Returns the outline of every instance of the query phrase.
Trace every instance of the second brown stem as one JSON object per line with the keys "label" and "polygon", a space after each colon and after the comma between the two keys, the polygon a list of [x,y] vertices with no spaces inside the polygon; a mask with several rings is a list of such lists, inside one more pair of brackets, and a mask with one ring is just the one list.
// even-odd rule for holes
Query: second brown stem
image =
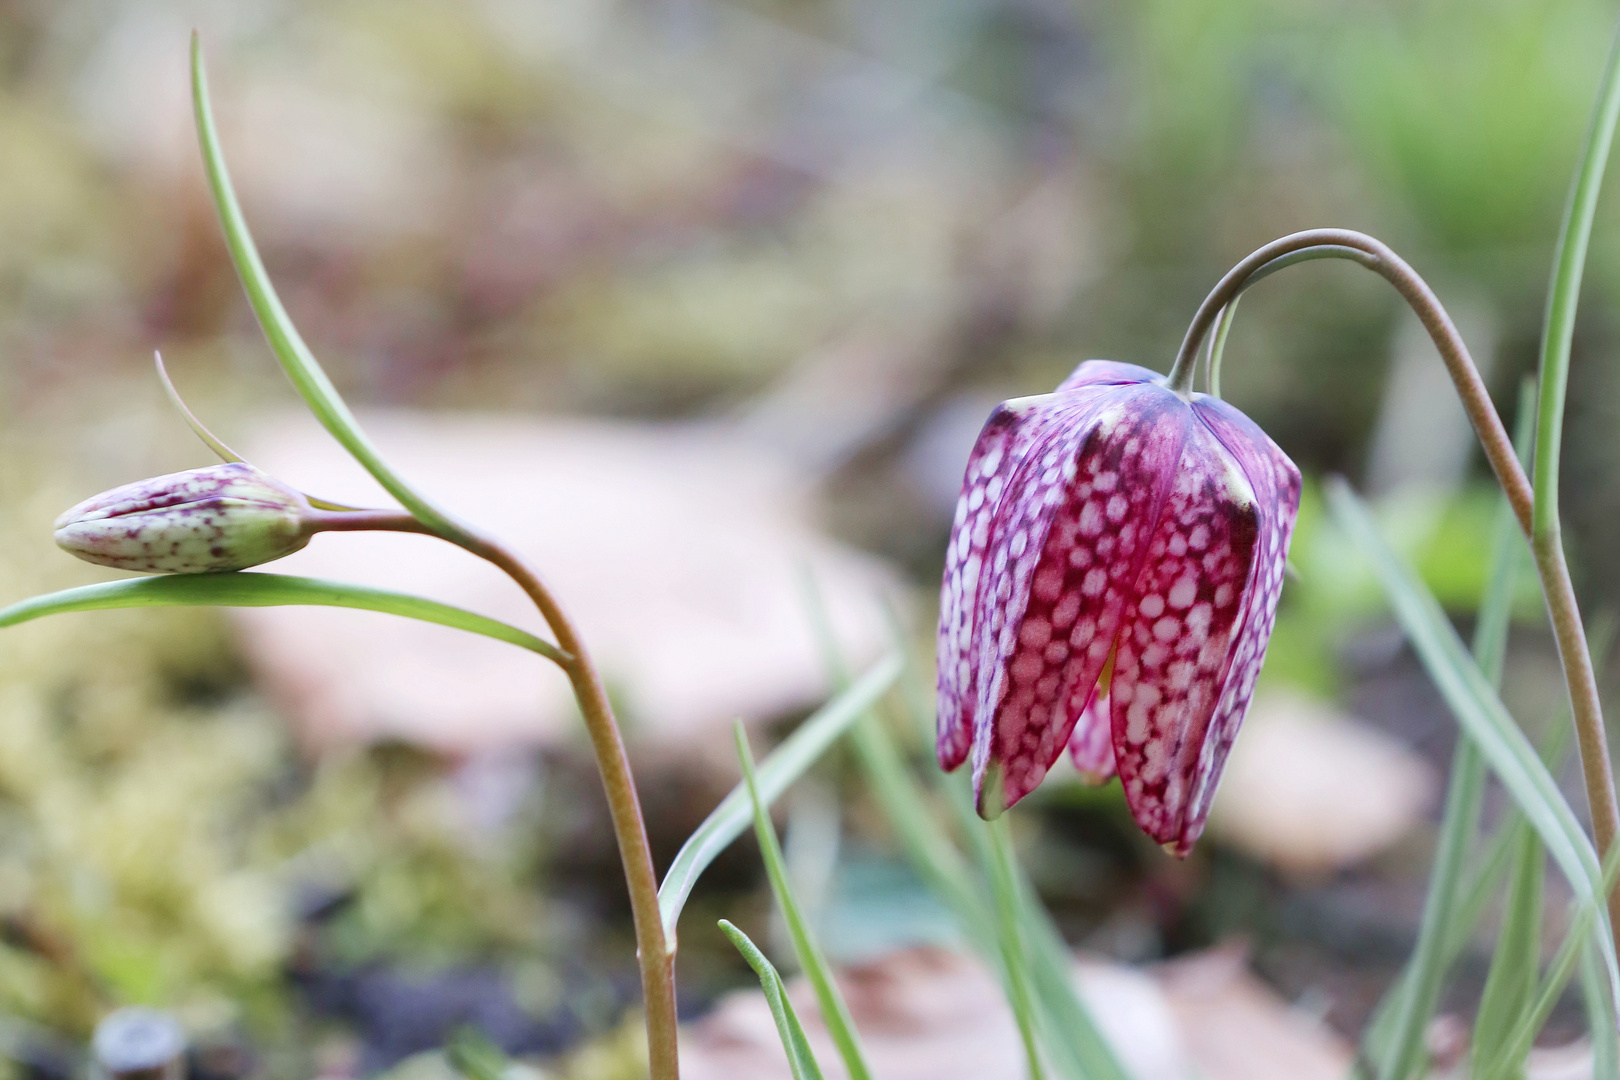
{"label": "second brown stem", "polygon": [[553,634],[562,655],[558,662],[569,678],[587,730],[606,795],[631,902],[643,992],[652,1080],[678,1080],[674,955],[665,933],[658,904],[658,884],[637,789],[619,728],[603,683],[572,623],[538,575],[504,545],[457,521],[449,531],[438,531],[403,510],[326,510],[314,508],[303,511],[306,532],[382,530],[436,535],[497,566],[517,583],[534,603]]}
{"label": "second brown stem", "polygon": [[500,543],[475,533],[456,537],[453,542],[502,569],[523,589],[539,610],[569,660],[563,665],[573,687],[597,761],[621,857],[631,903],[646,1016],[650,1074],[653,1080],[678,1080],[677,1035],[674,956],[665,935],[658,904],[658,884],[637,790],[621,734],[603,683],[570,620],[536,573]]}
{"label": "second brown stem", "polygon": [[[1199,348],[1221,310],[1272,265],[1311,249],[1330,249],[1377,272],[1391,283],[1413,309],[1436,345],[1491,466],[1532,549],[1569,695],[1598,855],[1606,855],[1620,830],[1620,817],[1594,669],[1558,528],[1533,529],[1533,491],[1505,428],[1463,340],[1438,298],[1413,268],[1384,243],[1362,233],[1340,229],[1316,229],[1292,234],[1259,248],[1227,273],[1200,306],[1181,346],[1169,378],[1172,385],[1189,385]],[[1611,924],[1620,929],[1620,890],[1607,897]]]}

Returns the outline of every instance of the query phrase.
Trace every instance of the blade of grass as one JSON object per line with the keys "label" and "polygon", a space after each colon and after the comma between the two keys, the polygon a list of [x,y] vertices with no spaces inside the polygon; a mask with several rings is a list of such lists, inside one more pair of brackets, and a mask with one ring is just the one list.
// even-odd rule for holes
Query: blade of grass
{"label": "blade of grass", "polygon": [[1009,997],[1023,1042],[1031,1080],[1045,1080],[1035,1033],[1036,1023],[1026,959],[1027,951],[1020,925],[1022,910],[1015,881],[1016,856],[1004,816],[986,827],[992,849],[990,879],[996,912],[999,944],[1007,974]]}
{"label": "blade of grass", "polygon": [[1416,945],[1405,975],[1398,985],[1397,1005],[1391,1019],[1387,1048],[1379,1074],[1381,1080],[1407,1080],[1424,1070],[1427,1054],[1424,1035],[1435,1008],[1447,966],[1444,947],[1447,924],[1455,906],[1467,854],[1477,825],[1484,790],[1485,763],[1477,748],[1465,735],[1456,742],[1439,840]]}
{"label": "blade of grass", "polygon": [[734,727],[739,760],[752,805],[754,826],[772,890],[791,937],[799,964],[815,991],[825,1023],[839,1051],[851,1080],[871,1080],[871,1075],[846,1003],[832,978],[829,967],[803,915],[789,882],[781,849],[761,795],[745,730],[739,720]]}
{"label": "blade of grass", "polygon": [[[1455,918],[1468,853],[1478,829],[1486,777],[1485,759],[1466,732],[1458,738],[1454,752],[1441,828],[1416,944],[1402,979],[1397,983],[1395,1004],[1387,1029],[1369,1027],[1369,1033],[1389,1036],[1379,1060],[1381,1080],[1405,1080],[1423,1070],[1427,1056],[1425,1038],[1450,963],[1445,950],[1446,929]],[[1511,505],[1503,498],[1495,523],[1490,566],[1471,653],[1492,689],[1500,686],[1516,582],[1527,552]],[[1522,462],[1533,435],[1533,387],[1527,382],[1521,389],[1514,446]]]}
{"label": "blade of grass", "polygon": [[199,35],[193,34],[191,45],[191,73],[195,121],[209,186],[225,234],[228,250],[265,337],[286,375],[319,422],[405,509],[439,535],[448,538],[466,536],[465,528],[415,490],[387,465],[376,446],[368,438],[295,327],[270,280],[237,199],[217,133],[211,106]]}
{"label": "blade of grass", "polygon": [[[859,763],[883,812],[919,874],[963,919],[964,927],[976,933],[983,925],[968,921],[982,914],[985,908],[966,860],[928,812],[928,800],[874,707],[867,707],[850,728],[851,740]],[[824,599],[813,573],[806,567],[801,580],[811,626],[831,685],[841,693],[847,692],[851,675],[830,623]],[[897,665],[896,681],[909,709],[919,705],[913,662],[897,617],[891,608],[887,612]]]}
{"label": "blade of grass", "polygon": [[1471,1076],[1479,1080],[1504,1062],[1512,1070],[1522,1071],[1524,1058],[1514,1056],[1504,1044],[1517,1019],[1533,1005],[1539,974],[1545,853],[1534,831],[1521,821],[1516,830],[1512,883],[1496,946],[1476,1016],[1471,1050]]}
{"label": "blade of grass", "polygon": [[1602,966],[1595,957],[1593,948],[1589,944],[1582,948],[1579,972],[1588,1022],[1589,1033],[1593,1046],[1593,1080],[1615,1080],[1620,1070],[1620,1036],[1611,1018],[1615,1013],[1602,972]]}
{"label": "blade of grass", "polygon": [[[1020,865],[1013,865],[1013,880],[1021,910],[1021,927],[1026,938],[1029,971],[1050,1045],[1055,1039],[1086,1080],[1125,1080],[1129,1075],[1092,1018],[1075,985],[1072,952]],[[976,815],[969,778],[961,773],[951,776],[940,774],[937,781],[978,864],[987,872],[994,854],[989,843],[987,824]]]}
{"label": "blade of grass", "polygon": [[[1043,1019],[1042,1030],[1046,1044],[1068,1076],[1094,1080],[1129,1080],[1129,1075],[1111,1045],[1101,1033],[1076,987],[1072,952],[1020,866],[1013,865],[1013,880],[1022,910],[1021,925],[1027,941],[1027,953],[1031,982]],[[982,872],[986,871],[991,857],[985,822],[976,815],[969,777],[964,773],[948,774],[930,769],[941,798],[956,821],[958,834],[964,839]],[[924,740],[932,739],[933,718],[920,711],[912,715],[913,726]],[[926,693],[904,695],[913,704],[931,700]],[[907,675],[921,682],[921,675],[913,665]]]}
{"label": "blade of grass", "polygon": [[1556,533],[1559,523],[1558,484],[1564,410],[1574,326],[1595,212],[1620,115],[1620,36],[1616,38],[1610,50],[1596,104],[1588,127],[1557,242],[1541,343],[1537,434],[1534,457],[1534,530],[1538,535],[1549,528]]}
{"label": "blade of grass", "polygon": [[[1598,856],[1552,778],[1460,640],[1432,594],[1381,538],[1366,507],[1341,479],[1333,479],[1327,486],[1328,501],[1341,525],[1369,559],[1408,638],[1453,713],[1536,830],[1582,901],[1602,894]],[[1608,954],[1604,967],[1611,988],[1620,983],[1613,955],[1612,934],[1606,911],[1593,930]]]}
{"label": "blade of grass", "polygon": [[803,1028],[787,996],[784,983],[774,966],[742,931],[726,920],[721,920],[718,925],[756,973],[775,1022],[794,1080],[822,1080],[822,1073],[809,1045]]}
{"label": "blade of grass", "polygon": [[[857,759],[904,851],[918,873],[956,913],[970,944],[988,964],[999,967],[1010,998],[1012,993],[995,930],[997,920],[968,863],[929,807],[934,802],[912,773],[882,718],[871,713],[856,723],[851,736]],[[1102,1037],[1075,988],[1069,949],[1019,869],[1015,867],[1014,882],[1022,909],[1023,928],[1030,936],[1027,962],[1036,1003],[1043,1019],[1041,1033],[1054,1067],[1070,1080],[1129,1080],[1111,1047]],[[919,671],[899,623],[890,612],[895,651],[904,660],[899,697],[913,727],[925,741],[932,738],[933,693]],[[979,868],[986,868],[985,824],[972,811],[973,800],[962,776],[950,777],[931,769],[963,837],[976,841],[975,853]],[[806,578],[808,607],[829,674],[835,686],[847,678],[846,668],[814,581]]]}
{"label": "blade of grass", "polygon": [[24,600],[0,610],[0,629],[50,615],[81,611],[160,606],[206,606],[251,607],[303,605],[355,608],[396,615],[475,633],[525,648],[560,664],[567,656],[548,642],[515,627],[475,613],[424,598],[340,582],[258,572],[245,572],[136,578],[79,587]]}
{"label": "blade of grass", "polygon": [[[770,805],[879,699],[894,685],[901,671],[901,660],[893,655],[879,662],[800,725],[757,768],[758,786],[765,804]],[[660,911],[668,941],[674,944],[678,918],[697,880],[714,859],[751,825],[752,815],[747,787],[740,782],[718,805],[685,842],[664,877],[659,890]]]}
{"label": "blade of grass", "polygon": [[[1525,818],[1511,802],[1502,812],[1494,830],[1476,859],[1476,865],[1461,893],[1445,929],[1443,964],[1448,970],[1463,953],[1507,873],[1512,861],[1518,830]],[[1387,1050],[1409,967],[1378,1005],[1364,1035],[1358,1075],[1372,1075],[1364,1063]],[[1555,775],[1566,759],[1572,732],[1566,717],[1549,725],[1547,735],[1539,752],[1544,765]],[[1594,628],[1594,655],[1603,652],[1595,643],[1610,640],[1604,625]]]}
{"label": "blade of grass", "polygon": [[[1616,844],[1606,856],[1601,871],[1601,890],[1597,898],[1583,897],[1576,906],[1577,911],[1559,948],[1542,979],[1533,1004],[1502,1042],[1504,1058],[1487,1075],[1485,1080],[1506,1080],[1513,1061],[1521,1061],[1527,1056],[1537,1034],[1545,1024],[1574,971],[1583,950],[1594,950],[1604,955],[1613,955],[1600,940],[1594,940],[1594,931],[1606,911],[1606,897],[1620,875],[1620,844]],[[1613,1027],[1612,1010],[1593,1017],[1591,1025],[1595,1033]],[[1606,996],[1607,976],[1599,976],[1588,999],[1602,1001]],[[1600,1043],[1607,1043],[1602,1052],[1608,1055],[1612,1040],[1600,1037],[1594,1040],[1595,1065]],[[1601,1072],[1593,1075],[1608,1080]],[[1602,966],[1594,964],[1599,973]]]}

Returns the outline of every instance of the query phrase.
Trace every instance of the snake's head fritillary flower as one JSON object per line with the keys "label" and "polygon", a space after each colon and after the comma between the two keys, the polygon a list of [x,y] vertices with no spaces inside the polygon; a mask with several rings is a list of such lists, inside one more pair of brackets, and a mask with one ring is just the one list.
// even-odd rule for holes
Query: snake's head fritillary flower
{"label": "snake's head fritillary flower", "polygon": [[938,757],[948,771],[971,757],[980,813],[991,818],[1032,791],[1067,746],[1082,774],[1098,782],[1118,772],[1133,816],[1144,831],[1178,855],[1185,855],[1202,831],[1221,769],[1251,697],[1272,629],[1300,493],[1300,471],[1250,419],[1217,398],[1171,391],[1162,376],[1132,364],[1087,360],[1054,393],[1003,402],[984,426],[969,460],[946,559],[939,638]]}
{"label": "snake's head fritillary flower", "polygon": [[302,494],[246,463],[229,463],[156,477],[119,487],[90,498],[62,514],[53,525],[58,546],[84,560],[125,570],[162,573],[194,573],[238,570],[280,558],[304,547],[310,536],[307,517],[311,506]]}

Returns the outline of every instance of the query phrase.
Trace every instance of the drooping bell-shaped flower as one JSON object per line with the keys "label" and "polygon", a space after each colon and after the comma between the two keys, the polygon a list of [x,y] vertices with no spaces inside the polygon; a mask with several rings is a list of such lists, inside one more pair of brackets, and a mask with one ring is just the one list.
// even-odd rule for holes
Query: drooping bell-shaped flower
{"label": "drooping bell-shaped flower", "polygon": [[951,770],[971,756],[980,814],[994,816],[1032,790],[1067,746],[1083,775],[1100,782],[1117,772],[1138,825],[1177,854],[1186,854],[1203,829],[1219,774],[1249,702],[1274,621],[1300,490],[1299,470],[1251,420],[1217,398],[1171,391],[1164,377],[1132,364],[1087,360],[1052,394],[1006,401],[991,414],[969,459],[946,559],[939,638],[938,757]]}
{"label": "drooping bell-shaped flower", "polygon": [[227,463],[138,481],[94,496],[63,513],[53,525],[58,546],[86,561],[126,570],[161,573],[194,573],[238,570],[280,558],[306,546],[312,530],[311,508],[304,495],[246,463]]}

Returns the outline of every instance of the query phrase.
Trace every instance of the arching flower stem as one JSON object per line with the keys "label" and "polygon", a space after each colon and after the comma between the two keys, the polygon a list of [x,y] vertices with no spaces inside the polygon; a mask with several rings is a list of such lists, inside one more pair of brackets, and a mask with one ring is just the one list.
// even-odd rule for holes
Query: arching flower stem
{"label": "arching flower stem", "polygon": [[[533,601],[568,660],[562,665],[572,684],[600,772],[625,873],[635,929],[649,1045],[649,1073],[653,1080],[678,1080],[673,941],[666,939],[658,903],[656,875],[637,793],[621,735],[602,682],[573,625],[540,577],[503,545],[442,509],[394,472],[362,430],[294,326],[269,279],[233,189],[213,119],[198,36],[193,34],[191,64],[194,110],[208,180],[224,228],[228,248],[270,346],[297,391],[330,434],[403,506],[415,523],[395,522],[402,530],[428,532],[494,564],[512,578]],[[310,500],[313,509],[350,515],[353,509],[323,500]],[[339,518],[352,526],[362,519]]]}
{"label": "arching flower stem", "polygon": [[1337,245],[1321,245],[1299,249],[1275,258],[1261,266],[1248,276],[1237,293],[1221,310],[1214,330],[1206,363],[1206,377],[1210,395],[1221,398],[1220,381],[1221,365],[1225,346],[1242,293],[1263,279],[1278,271],[1302,262],[1331,258],[1341,258],[1371,266],[1372,257],[1359,249]]}
{"label": "arching flower stem", "polygon": [[646,1014],[650,1075],[657,1080],[676,1080],[678,1073],[674,950],[665,935],[658,904],[658,883],[640,801],[623,739],[603,682],[575,627],[538,574],[501,543],[465,526],[463,534],[448,540],[501,569],[530,597],[568,659],[561,665],[569,679],[584,720],[607,799],[630,896]]}
{"label": "arching flower stem", "polygon": [[[1201,345],[1215,323],[1250,284],[1295,262],[1319,258],[1345,258],[1359,263],[1386,278],[1410,305],[1438,348],[1466,412],[1520,526],[1531,545],[1569,693],[1597,851],[1607,853],[1620,829],[1620,818],[1594,669],[1559,533],[1556,505],[1551,492],[1533,491],[1483,381],[1456,327],[1431,289],[1409,265],[1382,242],[1353,230],[1317,229],[1292,234],[1261,247],[1227,273],[1200,306],[1185,337],[1169,377],[1171,386],[1190,386]],[[1537,478],[1556,484],[1556,471],[1547,472],[1548,402],[1555,399],[1557,411],[1562,412],[1562,380],[1567,378],[1567,336],[1560,361],[1555,348],[1543,355],[1543,382],[1555,378],[1561,385],[1551,391],[1543,384],[1536,461]],[[1555,297],[1549,313],[1549,340],[1566,331],[1555,326],[1562,310]],[[1619,891],[1608,898],[1612,920],[1620,921]],[[1220,334],[1219,330],[1210,368],[1218,382]],[[1566,259],[1561,254],[1557,270],[1564,272]]]}

